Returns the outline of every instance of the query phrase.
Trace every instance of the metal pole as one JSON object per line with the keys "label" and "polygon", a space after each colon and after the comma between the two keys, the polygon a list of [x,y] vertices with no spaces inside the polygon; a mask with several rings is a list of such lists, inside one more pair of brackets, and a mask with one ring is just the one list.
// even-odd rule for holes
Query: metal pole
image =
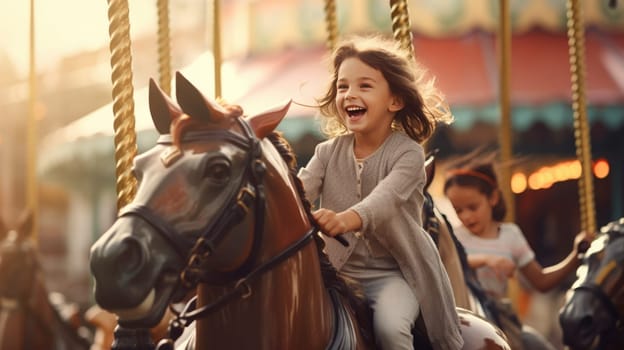
{"label": "metal pole", "polygon": [[400,43],[401,47],[407,51],[410,57],[414,56],[413,40],[407,0],[390,0],[391,15],[392,23],[393,37]]}
{"label": "metal pole", "polygon": [[330,50],[333,50],[335,47],[337,42],[338,32],[336,14],[336,5],[334,0],[325,0],[325,5],[324,9],[327,34],[327,45]]}
{"label": "metal pole", "polygon": [[589,126],[586,111],[585,82],[585,64],[584,29],[583,20],[580,11],[580,0],[567,0],[567,28],[572,89],[572,102],[574,122],[576,153],[577,157],[581,163],[582,172],[579,181],[579,199],[581,222],[581,229],[592,235],[596,232],[593,181],[591,165],[591,146],[589,134]]}
{"label": "metal pole", "polygon": [[[118,211],[133,200],[136,192],[137,182],[131,171],[132,164],[137,152],[134,109],[132,62],[128,0],[108,0],[108,9],[111,61],[113,90],[113,104],[114,120],[113,125],[115,133],[114,141],[115,145],[117,203]],[[118,325],[114,332],[114,341],[111,347],[112,350],[151,350],[155,348],[147,329],[127,329]]]}
{"label": "metal pole", "polygon": [[169,4],[169,0],[157,0],[158,24],[158,52],[159,74],[159,85],[162,90],[169,95],[171,94],[171,68],[170,37]]}
{"label": "metal pole", "polygon": [[27,128],[27,176],[26,181],[27,191],[27,207],[32,211],[33,223],[31,236],[34,242],[38,242],[38,185],[36,177],[37,149],[37,131],[38,127],[37,122],[37,81],[35,59],[35,0],[30,0],[30,26],[29,49],[29,108]]}
{"label": "metal pole", "polygon": [[214,79],[215,89],[215,98],[218,98],[222,96],[221,74],[222,58],[221,50],[220,13],[220,0],[214,0],[213,17],[213,45],[214,67],[215,81]]}
{"label": "metal pole", "polygon": [[500,0],[499,27],[497,42],[498,46],[499,70],[499,94],[500,116],[500,132],[499,136],[500,152],[500,157],[502,166],[499,170],[500,180],[500,186],[503,193],[503,199],[508,209],[505,220],[511,222],[515,221],[515,205],[510,187],[511,171],[508,165],[513,156],[512,125],[511,118],[510,95],[510,72],[511,50],[511,28],[510,19],[509,0]]}
{"label": "metal pole", "polygon": [[118,211],[132,200],[136,192],[136,180],[131,172],[132,163],[137,152],[134,112],[132,62],[128,0],[108,0],[109,34],[111,39],[110,44],[113,91],[113,97],[114,127],[115,135],[114,139],[115,147],[116,175],[117,203]]}

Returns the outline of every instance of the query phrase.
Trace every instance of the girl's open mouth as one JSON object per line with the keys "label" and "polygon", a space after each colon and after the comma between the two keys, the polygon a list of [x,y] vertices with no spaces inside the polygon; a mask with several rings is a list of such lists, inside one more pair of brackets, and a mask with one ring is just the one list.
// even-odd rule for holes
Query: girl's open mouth
{"label": "girl's open mouth", "polygon": [[367,109],[362,107],[356,106],[348,106],[350,107],[346,107],[346,112],[350,119],[351,118],[356,118],[360,117],[364,115]]}

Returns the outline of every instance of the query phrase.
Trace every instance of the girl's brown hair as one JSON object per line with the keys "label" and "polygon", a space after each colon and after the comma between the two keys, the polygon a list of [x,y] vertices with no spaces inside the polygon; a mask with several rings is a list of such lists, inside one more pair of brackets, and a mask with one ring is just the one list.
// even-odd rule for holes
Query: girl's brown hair
{"label": "girl's brown hair", "polygon": [[448,104],[444,101],[443,96],[434,85],[435,79],[428,77],[426,70],[410,57],[406,51],[402,49],[396,41],[377,36],[355,37],[338,44],[331,57],[332,61],[332,77],[327,93],[318,100],[320,111],[323,116],[323,132],[331,137],[343,134],[348,132],[343,120],[339,117],[338,108],[335,103],[337,92],[338,71],[343,61],[349,58],[355,57],[371,67],[380,71],[388,83],[392,93],[404,102],[404,108],[397,112],[393,125],[394,129],[401,130],[418,142],[426,141],[433,133],[438,122],[450,123],[453,119]]}
{"label": "girl's brown hair", "polygon": [[474,157],[460,166],[456,166],[452,169],[447,171],[447,177],[444,184],[444,194],[453,185],[464,187],[470,187],[475,189],[489,198],[495,193],[498,193],[499,199],[492,209],[492,216],[495,221],[502,221],[505,217],[507,208],[501,191],[499,187],[496,173],[493,161],[494,155]]}

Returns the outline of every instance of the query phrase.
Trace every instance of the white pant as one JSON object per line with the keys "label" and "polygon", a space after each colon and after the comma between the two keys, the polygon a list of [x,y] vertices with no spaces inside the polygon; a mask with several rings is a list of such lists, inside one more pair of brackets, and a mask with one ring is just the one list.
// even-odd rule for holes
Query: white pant
{"label": "white pant", "polygon": [[378,346],[384,350],[413,350],[413,337],[411,331],[420,312],[420,306],[413,292],[399,271],[389,271],[381,277],[378,269],[373,276],[368,277],[360,272],[356,278],[361,284],[365,294],[373,310],[373,322],[376,341]]}

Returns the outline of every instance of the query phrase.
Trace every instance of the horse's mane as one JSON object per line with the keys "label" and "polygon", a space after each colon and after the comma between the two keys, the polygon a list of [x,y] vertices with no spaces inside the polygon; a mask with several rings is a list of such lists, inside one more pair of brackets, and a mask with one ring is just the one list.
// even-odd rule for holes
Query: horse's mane
{"label": "horse's mane", "polygon": [[[326,288],[335,290],[345,297],[354,311],[363,337],[372,334],[371,311],[366,303],[365,298],[360,285],[356,281],[341,274],[336,270],[330,262],[328,257],[323,250],[325,243],[317,233],[314,237],[319,258],[322,277]],[[297,165],[295,153],[290,145],[280,132],[275,131],[267,136],[282,158],[287,164],[298,194],[302,202],[305,211],[311,223],[317,225],[315,220],[312,215],[312,205],[306,198],[303,184],[297,175]]]}

